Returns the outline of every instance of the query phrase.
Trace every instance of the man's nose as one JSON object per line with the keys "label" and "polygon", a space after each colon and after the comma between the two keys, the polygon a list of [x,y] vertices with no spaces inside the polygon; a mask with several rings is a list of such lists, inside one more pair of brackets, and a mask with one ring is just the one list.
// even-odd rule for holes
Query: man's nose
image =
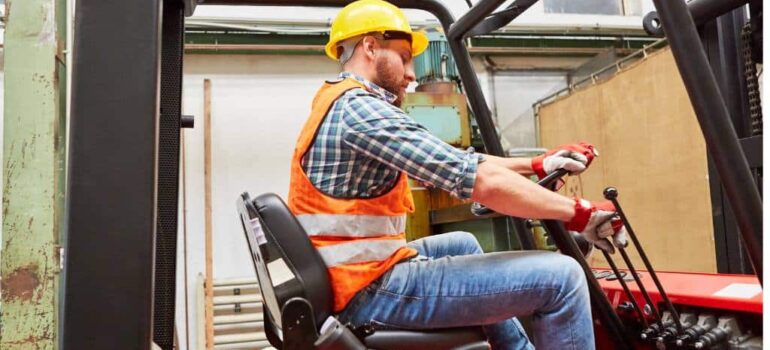
{"label": "man's nose", "polygon": [[410,82],[412,82],[416,80],[415,71],[414,73],[413,64],[410,62],[406,65],[405,70],[405,79]]}

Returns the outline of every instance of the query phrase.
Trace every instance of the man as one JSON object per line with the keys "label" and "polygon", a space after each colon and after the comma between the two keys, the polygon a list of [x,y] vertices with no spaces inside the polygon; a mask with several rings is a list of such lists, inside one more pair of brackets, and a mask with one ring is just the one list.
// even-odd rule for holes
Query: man
{"label": "man", "polygon": [[292,162],[289,206],[307,232],[328,267],[334,296],[334,309],[341,321],[358,326],[371,323],[381,327],[424,329],[482,325],[494,349],[533,348],[514,316],[533,315],[534,342],[543,349],[590,349],[594,347],[589,298],[584,273],[572,258],[549,252],[511,252],[484,254],[472,234],[457,232],[432,236],[406,244],[404,231],[406,213],[414,210],[407,177],[439,187],[464,200],[469,198],[507,215],[565,221],[567,228],[581,233],[590,241],[612,249],[602,238],[614,236],[616,244],[625,244],[622,227],[610,203],[594,203],[553,193],[531,182],[526,176],[536,174],[541,177],[562,167],[574,174],[584,171],[595,155],[591,144],[566,145],[533,159],[496,157],[457,150],[433,136],[398,108],[409,83],[415,80],[411,59],[425,50],[429,41],[422,33],[413,32],[401,10],[382,0],[359,0],[343,8],[333,23],[326,54],[342,64],[343,72],[337,81],[324,83],[314,99],[310,116],[299,137]]}

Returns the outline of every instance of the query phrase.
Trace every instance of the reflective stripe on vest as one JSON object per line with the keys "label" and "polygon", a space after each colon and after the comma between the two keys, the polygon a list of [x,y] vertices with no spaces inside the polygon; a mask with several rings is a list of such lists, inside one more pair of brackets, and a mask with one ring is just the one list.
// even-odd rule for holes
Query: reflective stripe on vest
{"label": "reflective stripe on vest", "polygon": [[406,215],[390,216],[364,215],[326,214],[303,214],[296,216],[299,221],[309,236],[333,236],[362,238],[388,236],[401,234],[405,231],[406,223]]}
{"label": "reflective stripe on vest", "polygon": [[341,265],[384,260],[391,256],[394,252],[401,248],[406,246],[406,239],[387,239],[367,240],[361,239],[352,241],[320,247],[319,246],[318,250],[327,267],[333,267]]}

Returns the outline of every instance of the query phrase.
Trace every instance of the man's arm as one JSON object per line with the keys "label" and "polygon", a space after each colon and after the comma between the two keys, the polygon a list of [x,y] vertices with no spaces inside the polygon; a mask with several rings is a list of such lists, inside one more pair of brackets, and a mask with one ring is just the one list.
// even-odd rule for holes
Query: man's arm
{"label": "man's arm", "polygon": [[617,216],[615,208],[611,201],[593,202],[577,199],[571,199],[548,190],[532,182],[516,172],[492,162],[483,162],[478,165],[471,198],[493,210],[503,214],[520,217],[559,220],[565,222],[566,229],[578,232],[590,242],[595,244],[601,249],[610,253],[614,253],[614,246],[604,239],[611,237],[616,246],[623,247],[627,246],[626,235],[626,230],[621,219]]}
{"label": "man's arm", "polygon": [[471,199],[484,205],[500,213],[513,216],[530,218],[553,219],[563,221],[570,221],[575,215],[575,200],[548,190],[531,181],[515,171],[492,161],[485,161],[478,165]]}
{"label": "man's arm", "polygon": [[521,175],[526,176],[534,175],[535,173],[532,168],[532,158],[506,158],[484,154],[483,156],[486,161],[497,165],[513,171]]}
{"label": "man's arm", "polygon": [[371,95],[362,92],[352,98],[346,99],[344,107],[346,112],[343,116],[343,140],[345,144],[363,156],[376,160],[392,168],[407,173],[409,177],[420,182],[445,190],[455,197],[462,199],[470,198],[480,155],[456,149],[431,134],[402,111]]}
{"label": "man's arm", "polygon": [[[401,171],[405,171],[412,178],[435,185],[462,199],[470,198],[500,213],[520,217],[560,220],[566,222],[567,229],[580,232],[592,243],[613,235],[617,244],[625,245],[623,226],[611,224],[615,214],[611,203],[594,203],[576,198],[572,199],[545,189],[518,173],[516,169],[528,172],[526,164],[522,164],[522,159],[510,159],[488,156],[485,161],[479,161],[479,155],[455,149],[437,138],[402,112],[373,97],[367,104],[364,99],[351,101],[345,118],[348,130],[343,133],[345,143],[363,155],[370,157]],[[540,169],[547,173],[556,169],[566,162],[556,159]],[[551,156],[557,158],[566,156],[558,148]],[[596,153],[591,149],[578,145],[587,152]],[[548,152],[541,159],[548,160]],[[586,155],[586,164],[590,161]],[[530,171],[535,168],[531,164]]]}

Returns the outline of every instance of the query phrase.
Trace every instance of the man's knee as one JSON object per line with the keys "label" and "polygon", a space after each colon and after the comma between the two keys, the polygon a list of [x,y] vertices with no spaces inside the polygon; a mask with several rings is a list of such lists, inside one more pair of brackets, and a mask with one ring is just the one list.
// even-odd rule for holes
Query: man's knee
{"label": "man's knee", "polygon": [[566,290],[583,289],[587,284],[585,274],[579,263],[574,259],[565,255],[558,254],[553,266],[561,276],[563,283],[563,289]]}
{"label": "man's knee", "polygon": [[468,232],[462,231],[455,231],[453,232],[445,233],[448,237],[450,239],[457,244],[463,246],[463,251],[467,254],[482,254],[483,251],[475,235]]}

